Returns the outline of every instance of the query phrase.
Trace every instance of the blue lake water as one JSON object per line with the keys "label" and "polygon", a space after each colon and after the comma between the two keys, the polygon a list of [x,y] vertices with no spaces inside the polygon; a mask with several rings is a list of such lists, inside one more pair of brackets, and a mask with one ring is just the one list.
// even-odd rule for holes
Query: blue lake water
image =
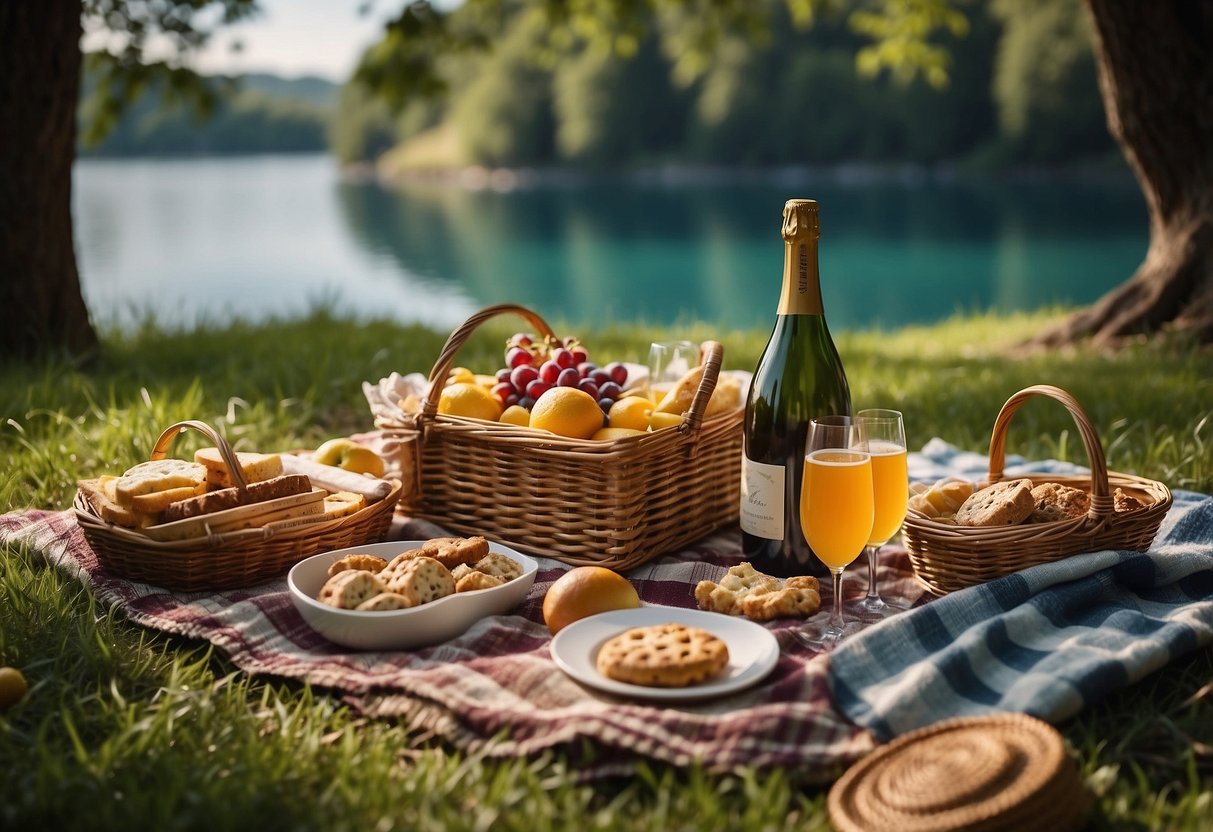
{"label": "blue lake water", "polygon": [[321,304],[344,313],[452,328],[479,307],[508,300],[529,306],[553,321],[673,323],[700,319],[726,328],[769,327],[778,297],[783,246],[779,236],[782,203],[788,197],[813,197],[822,203],[821,272],[826,313],[834,330],[936,322],[960,311],[1032,309],[1052,304],[1087,304],[1132,273],[1147,246],[1147,214],[1132,178],[971,182],[776,173],[742,182],[688,177],[619,178],[498,188],[431,183],[388,188],[345,180],[328,157],[306,156],[181,160],[82,160],[76,164],[74,201],[78,255],[86,300],[99,322],[127,324],[150,312],[169,325],[298,315]]}

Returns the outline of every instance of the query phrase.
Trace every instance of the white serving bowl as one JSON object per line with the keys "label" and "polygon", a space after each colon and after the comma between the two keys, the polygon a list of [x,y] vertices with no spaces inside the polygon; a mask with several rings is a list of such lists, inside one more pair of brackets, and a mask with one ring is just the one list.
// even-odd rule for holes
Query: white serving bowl
{"label": "white serving bowl", "polygon": [[497,587],[454,594],[410,609],[387,611],[361,611],[338,609],[315,600],[327,578],[327,570],[333,562],[348,554],[361,553],[376,555],[389,561],[401,552],[420,547],[424,541],[413,541],[396,541],[352,547],[314,555],[297,563],[288,573],[288,585],[293,603],[309,626],[334,643],[359,650],[398,650],[430,645],[449,640],[463,633],[475,622],[485,617],[504,613],[521,604],[533,584],[538,565],[534,559],[497,543],[490,543],[490,550],[506,556],[523,566],[523,575]]}

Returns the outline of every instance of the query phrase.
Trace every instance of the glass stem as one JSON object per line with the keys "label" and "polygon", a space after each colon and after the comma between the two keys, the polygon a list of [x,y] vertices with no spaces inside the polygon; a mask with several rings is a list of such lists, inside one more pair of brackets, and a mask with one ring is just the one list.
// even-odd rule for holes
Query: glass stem
{"label": "glass stem", "polygon": [[868,546],[867,548],[869,577],[867,593],[867,599],[870,601],[879,600],[879,594],[877,580],[877,570],[879,546]]}
{"label": "glass stem", "polygon": [[829,629],[838,632],[842,632],[844,622],[843,618],[841,589],[842,583],[843,569],[839,568],[831,568],[833,587],[833,600],[832,609],[828,625]]}

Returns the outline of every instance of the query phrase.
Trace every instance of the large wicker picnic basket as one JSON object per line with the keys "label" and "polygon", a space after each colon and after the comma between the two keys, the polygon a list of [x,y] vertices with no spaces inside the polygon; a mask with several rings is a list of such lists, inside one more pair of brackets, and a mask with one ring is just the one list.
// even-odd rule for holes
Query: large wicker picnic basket
{"label": "large wicker picnic basket", "polygon": [[[253,528],[170,541],[154,540],[137,530],[114,525],[100,518],[83,491],[78,491],[74,503],[77,520],[100,565],[111,574],[176,591],[210,591],[253,586],[284,575],[296,562],[317,553],[381,541],[387,534],[402,487],[396,480],[389,495],[346,517],[320,521],[287,528]],[[171,442],[188,428],[200,432],[218,449],[237,488],[248,487],[232,446],[219,432],[204,422],[191,420],[175,423],[161,433],[148,459],[165,459]]]}
{"label": "large wicker picnic basket", "polygon": [[[1004,474],[1007,431],[1014,413],[1027,401],[1042,395],[1065,405],[1078,427],[1091,469],[1088,475],[1031,474],[1014,477],[1029,479],[1034,486],[1044,482],[1055,482],[1091,493],[1090,510],[1083,516],[1053,522],[992,527],[959,526],[938,522],[910,508],[903,527],[903,540],[918,582],[936,596],[996,579],[1028,567],[1056,560],[1076,553],[1108,549],[1143,551],[1150,546],[1173,500],[1169,489],[1163,483],[1132,475],[1108,471],[1102,445],[1090,419],[1074,397],[1062,389],[1046,384],[1023,389],[1006,400],[994,424],[989,453],[989,483],[1000,482]],[[1114,491],[1118,489],[1142,504],[1134,511],[1115,511]]]}
{"label": "large wicker picnic basket", "polygon": [[555,558],[572,565],[599,565],[623,571],[697,540],[738,517],[743,407],[704,417],[721,370],[723,347],[712,340],[702,344],[705,370],[689,410],[680,426],[614,440],[578,440],[503,423],[439,414],[436,406],[458,350],[481,324],[499,315],[520,315],[543,337],[553,335],[551,327],[536,313],[522,306],[498,304],[474,314],[450,335],[431,371],[420,411],[402,422],[381,417],[375,421],[385,434],[410,446],[417,477],[399,506],[402,513],[429,519],[456,533],[483,535],[536,555]]}

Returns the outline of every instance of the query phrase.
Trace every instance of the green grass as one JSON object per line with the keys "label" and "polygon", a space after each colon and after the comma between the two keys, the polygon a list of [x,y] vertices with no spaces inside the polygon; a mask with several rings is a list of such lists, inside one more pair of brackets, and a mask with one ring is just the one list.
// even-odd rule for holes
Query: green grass
{"label": "green grass", "polygon": [[[21,667],[32,687],[23,703],[0,719],[0,827],[17,830],[37,822],[57,828],[262,829],[826,829],[823,791],[805,785],[796,771],[718,775],[644,764],[626,781],[584,784],[576,776],[581,761],[558,755],[502,762],[462,753],[389,721],[365,720],[325,693],[271,679],[249,679],[209,648],[135,627],[26,550],[0,550],[0,663]],[[0,368],[0,455],[8,468],[0,483],[0,510],[66,507],[79,477],[120,470],[143,459],[164,425],[189,417],[219,423],[240,448],[313,447],[325,438],[370,426],[359,385],[395,370],[428,372],[445,335],[383,323],[356,324],[316,314],[302,321],[164,332],[151,323],[132,334],[108,333],[100,359],[84,367],[63,361]],[[1049,382],[1071,390],[1084,405],[1101,433],[1110,468],[1166,481],[1173,486],[1213,493],[1213,355],[1163,340],[1105,355],[1084,351],[1025,354],[1015,346],[1048,319],[1045,315],[963,318],[932,328],[850,334],[838,338],[857,406],[895,404],[905,411],[911,447],[935,435],[984,453],[996,411],[1008,395],[1031,383]],[[1203,829],[1213,821],[1213,651],[1206,650],[1110,697],[1061,727],[1090,786],[1099,798],[1093,829]],[[1060,405],[1033,401],[1016,416],[1007,442],[1010,453],[1086,461],[1076,429]],[[615,327],[579,332],[598,356],[641,361],[656,329]],[[504,320],[475,335],[457,361],[487,373],[498,366],[500,345],[516,323]],[[726,366],[753,367],[766,332],[718,333],[696,324],[682,329],[693,338],[716,336],[726,344]]]}

